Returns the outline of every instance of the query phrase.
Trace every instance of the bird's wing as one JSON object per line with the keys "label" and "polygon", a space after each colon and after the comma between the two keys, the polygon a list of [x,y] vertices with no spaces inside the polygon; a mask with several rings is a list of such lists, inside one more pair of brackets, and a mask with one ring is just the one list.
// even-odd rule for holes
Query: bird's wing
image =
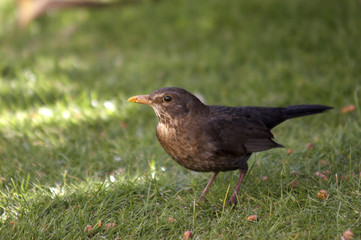
{"label": "bird's wing", "polygon": [[206,125],[205,133],[212,141],[215,147],[215,153],[219,155],[225,155],[238,156],[254,152],[262,151],[278,147],[283,147],[283,146],[273,141],[273,135],[270,131],[261,121],[257,121],[253,119],[249,119],[241,117],[238,117],[230,119],[215,118],[210,120]]}

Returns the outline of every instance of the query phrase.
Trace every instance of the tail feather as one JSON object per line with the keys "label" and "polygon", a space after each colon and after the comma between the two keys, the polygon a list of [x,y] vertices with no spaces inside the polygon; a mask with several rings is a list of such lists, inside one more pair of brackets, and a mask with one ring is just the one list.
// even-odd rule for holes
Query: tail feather
{"label": "tail feather", "polygon": [[241,107],[237,108],[238,112],[242,115],[248,115],[264,123],[267,128],[271,129],[288,119],[304,116],[321,113],[327,110],[332,109],[332,107],[325,106],[319,105],[297,105],[293,106],[289,106],[284,108],[280,107]]}
{"label": "tail feather", "polygon": [[297,105],[293,106],[289,106],[284,108],[260,108],[262,114],[260,114],[260,118],[263,123],[270,129],[271,129],[283,122],[289,119],[305,116],[315,114],[321,113],[327,110],[332,109],[332,107],[325,106],[321,105]]}
{"label": "tail feather", "polygon": [[298,117],[304,116],[321,113],[327,110],[329,110],[333,108],[331,107],[320,105],[297,105],[295,106],[289,106],[284,109],[284,116],[285,120]]}

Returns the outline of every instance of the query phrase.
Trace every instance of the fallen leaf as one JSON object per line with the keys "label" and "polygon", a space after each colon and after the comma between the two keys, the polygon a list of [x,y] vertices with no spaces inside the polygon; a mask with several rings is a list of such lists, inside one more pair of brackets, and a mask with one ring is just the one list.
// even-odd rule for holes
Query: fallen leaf
{"label": "fallen leaf", "polygon": [[328,192],[325,190],[321,190],[317,193],[317,197],[323,200],[327,199],[328,197]]}
{"label": "fallen leaf", "polygon": [[342,235],[343,239],[348,240],[349,240],[353,239],[354,235],[354,233],[349,229],[347,229]]}
{"label": "fallen leaf", "polygon": [[289,184],[291,188],[295,188],[299,186],[300,185],[300,181],[298,180],[294,180]]}
{"label": "fallen leaf", "polygon": [[91,232],[93,229],[92,225],[89,225],[89,224],[85,227],[84,228],[84,232]]}
{"label": "fallen leaf", "polygon": [[256,215],[251,215],[246,219],[249,221],[258,221],[259,219],[260,218]]}
{"label": "fallen leaf", "polygon": [[313,175],[321,177],[323,180],[327,181],[328,177],[324,174],[319,172],[317,172]]}
{"label": "fallen leaf", "polygon": [[305,148],[309,149],[313,149],[314,147],[315,146],[311,143],[307,143],[306,145],[305,143]]}
{"label": "fallen leaf", "polygon": [[355,111],[356,108],[355,107],[353,104],[349,104],[351,105],[347,105],[342,108],[341,113],[346,113]]}
{"label": "fallen leaf", "polygon": [[324,160],[321,160],[319,161],[320,165],[325,166],[329,163],[328,162]]}
{"label": "fallen leaf", "polygon": [[168,222],[173,223],[177,222],[178,221],[174,218],[170,217],[168,217]]}
{"label": "fallen leaf", "polygon": [[183,236],[183,240],[187,240],[192,238],[192,232],[191,231],[188,231],[184,232]]}
{"label": "fallen leaf", "polygon": [[114,223],[107,223],[109,224],[105,224],[103,227],[104,231],[105,230],[112,228],[116,228],[118,226]]}

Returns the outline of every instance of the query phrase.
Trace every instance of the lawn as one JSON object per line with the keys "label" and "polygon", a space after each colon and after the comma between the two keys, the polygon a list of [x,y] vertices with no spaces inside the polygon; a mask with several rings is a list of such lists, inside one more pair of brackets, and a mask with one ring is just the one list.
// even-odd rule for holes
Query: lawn
{"label": "lawn", "polygon": [[[148,1],[123,8],[81,9],[47,13],[22,30],[16,27],[16,10],[13,0],[2,0],[0,4],[0,168],[0,239],[182,239],[184,231],[192,231],[194,239],[337,239],[349,228],[357,240],[361,237],[361,3],[355,0],[265,1],[200,0]],[[335,107],[332,111],[319,115],[287,121],[274,129],[275,140],[286,147],[255,154],[249,160],[250,169],[239,193],[240,204],[234,208],[222,205],[230,196],[239,176],[237,171],[219,174],[207,196],[208,202],[195,204],[211,174],[188,171],[171,159],[160,146],[155,137],[156,116],[151,108],[126,102],[130,96],[149,93],[164,86],[178,86],[202,96],[208,104],[235,106],[283,106],[299,104],[321,104]],[[328,191],[327,200],[316,196],[321,189]],[[259,221],[247,221],[249,215],[259,215]],[[341,111],[348,105],[356,106],[354,111]],[[323,179],[317,172],[325,174]]]}

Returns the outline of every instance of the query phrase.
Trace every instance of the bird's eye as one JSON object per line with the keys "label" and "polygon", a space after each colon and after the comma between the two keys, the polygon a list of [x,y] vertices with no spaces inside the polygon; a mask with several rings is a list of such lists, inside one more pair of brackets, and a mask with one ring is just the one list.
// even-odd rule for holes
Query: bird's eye
{"label": "bird's eye", "polygon": [[172,101],[172,97],[170,96],[165,96],[163,99],[164,102],[171,102]]}

